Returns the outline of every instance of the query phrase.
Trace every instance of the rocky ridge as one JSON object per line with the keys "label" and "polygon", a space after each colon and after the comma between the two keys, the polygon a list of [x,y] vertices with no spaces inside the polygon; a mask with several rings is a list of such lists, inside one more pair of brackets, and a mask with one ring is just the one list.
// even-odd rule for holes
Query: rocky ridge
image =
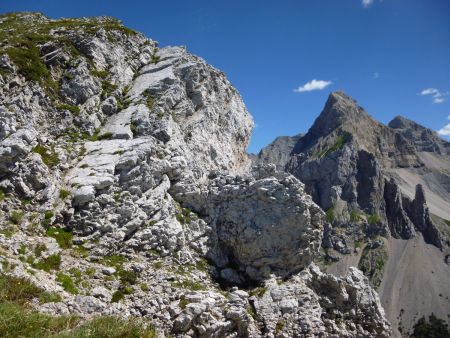
{"label": "rocky ridge", "polygon": [[345,337],[388,337],[390,329],[377,295],[360,272],[355,269],[342,279],[323,273],[311,262],[318,254],[323,232],[324,214],[306,193],[304,185],[292,175],[279,172],[271,165],[253,168],[245,152],[253,123],[239,95],[222,73],[180,47],[158,48],[157,43],[123,26],[117,20],[107,17],[52,20],[36,13],[18,13],[0,16],[0,122],[0,254],[2,274],[25,277],[42,289],[62,296],[59,300],[44,303],[34,300],[33,306],[40,311],[54,315],[77,314],[83,317],[110,315],[143,317],[151,321],[160,335],[200,337],[223,336],[266,336],[271,337],[337,335]]}
{"label": "rocky ridge", "polygon": [[[351,98],[342,92],[333,92],[329,97],[322,112],[307,133],[300,138],[296,136],[284,143],[296,143],[289,149],[276,148],[270,145],[252,158],[255,163],[270,163],[282,159],[279,163],[273,163],[287,172],[292,174],[305,184],[305,190],[326,213],[326,218],[320,263],[328,266],[330,270],[336,272],[334,265],[339,266],[338,270],[348,270],[348,266],[359,266],[370,279],[373,286],[378,288],[383,280],[396,278],[384,274],[386,263],[389,259],[389,238],[411,240],[416,237],[442,250],[438,258],[429,258],[434,261],[440,260],[440,265],[446,265],[445,258],[449,251],[449,220],[445,210],[450,210],[448,199],[450,177],[448,171],[450,167],[449,143],[443,140],[434,132],[402,117],[396,117],[386,126],[374,120]],[[421,304],[410,304],[401,310],[411,320],[405,324],[407,332],[412,326],[412,318],[417,315],[417,310],[421,311]],[[436,292],[442,296],[437,307],[448,307],[448,290],[444,287],[438,287]],[[398,313],[390,313],[390,320],[398,323]],[[395,287],[409,288],[404,280],[397,283]],[[392,290],[391,286],[383,282],[383,290]],[[412,265],[418,275],[423,267]],[[446,316],[445,310],[439,315]],[[400,334],[395,326],[396,335]]]}

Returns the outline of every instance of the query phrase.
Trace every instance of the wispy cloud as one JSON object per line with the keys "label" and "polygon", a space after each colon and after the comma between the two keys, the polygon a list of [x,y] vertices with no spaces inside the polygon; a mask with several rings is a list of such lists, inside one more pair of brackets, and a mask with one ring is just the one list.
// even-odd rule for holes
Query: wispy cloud
{"label": "wispy cloud", "polygon": [[442,103],[446,100],[446,98],[444,98],[450,94],[449,92],[444,92],[444,93],[439,90],[435,88],[425,88],[427,89],[423,89],[418,95],[425,96],[432,96],[433,103],[437,104]]}
{"label": "wispy cloud", "polygon": [[373,4],[374,0],[362,0],[362,5],[364,8],[368,8],[369,7]]}
{"label": "wispy cloud", "polygon": [[374,73],[373,74],[373,79],[378,79],[380,76],[381,75],[377,72],[376,72]]}
{"label": "wispy cloud", "polygon": [[312,91],[317,90],[322,90],[332,84],[332,81],[328,81],[322,80],[313,79],[302,86],[300,86],[293,91],[299,93]]}
{"label": "wispy cloud", "polygon": [[[448,123],[448,124],[444,126],[444,127],[437,131],[438,134],[442,136],[448,136],[449,138],[450,134],[450,123]],[[448,117],[449,121],[450,119],[450,114]]]}

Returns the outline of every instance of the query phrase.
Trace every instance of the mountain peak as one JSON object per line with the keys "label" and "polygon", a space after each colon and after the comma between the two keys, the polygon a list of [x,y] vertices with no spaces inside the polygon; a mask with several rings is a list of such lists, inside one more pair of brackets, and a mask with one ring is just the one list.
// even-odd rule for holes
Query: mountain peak
{"label": "mountain peak", "polygon": [[415,122],[402,116],[398,115],[393,119],[389,122],[388,126],[391,128],[396,129],[405,129],[409,128],[416,129],[420,128],[422,129],[426,129],[425,127],[421,126]]}
{"label": "mountain peak", "polygon": [[327,135],[337,128],[347,125],[358,123],[362,120],[370,119],[370,116],[356,103],[358,102],[340,90],[330,93],[330,94],[323,110],[314,123],[309,132],[310,133],[319,137]]}

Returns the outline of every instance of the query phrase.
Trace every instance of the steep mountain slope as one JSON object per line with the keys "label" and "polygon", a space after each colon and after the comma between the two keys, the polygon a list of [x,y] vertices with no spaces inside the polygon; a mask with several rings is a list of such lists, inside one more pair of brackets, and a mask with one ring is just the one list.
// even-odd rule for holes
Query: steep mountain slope
{"label": "steep mountain slope", "polygon": [[[262,150],[258,157],[259,162],[270,163],[272,159],[283,158],[284,165],[287,156],[291,157],[284,168],[302,181],[315,202],[325,210],[327,223],[322,245],[324,249],[323,258],[326,264],[340,259],[329,267],[329,271],[339,275],[346,272],[349,266],[359,266],[370,278],[373,286],[379,286],[384,305],[389,306],[389,317],[397,329],[399,322],[398,317],[401,309],[403,319],[402,324],[404,329],[409,330],[418,314],[430,314],[432,300],[437,312],[446,319],[450,311],[449,295],[450,273],[447,263],[449,234],[450,184],[450,143],[441,139],[432,131],[402,117],[397,117],[387,126],[375,121],[351,98],[341,92],[335,92],[330,94],[324,109],[307,133],[299,139],[289,154],[278,154],[279,149],[271,147]],[[448,281],[430,289],[430,294],[423,294],[421,289],[435,277],[425,277],[423,268],[431,262],[436,263],[435,269],[441,272],[435,278]],[[404,254],[401,242],[395,239],[412,240],[423,251],[423,255]],[[402,296],[393,308],[389,300],[400,292]],[[412,284],[405,276],[416,275],[417,282]],[[401,264],[409,273],[401,274],[396,264]],[[423,299],[416,298],[415,294],[423,295]]]}
{"label": "steep mountain slope", "polygon": [[36,13],[16,13],[0,17],[0,238],[2,275],[22,277],[55,296],[45,301],[33,299],[28,306],[51,315],[76,314],[84,318],[100,315],[144,317],[154,325],[159,334],[182,337],[263,336],[313,336],[324,335],[386,337],[390,335],[390,327],[376,293],[359,270],[353,269],[343,278],[322,273],[313,261],[318,254],[323,235],[324,213],[305,192],[305,186],[291,174],[276,171],[273,165],[251,169],[246,151],[253,123],[240,96],[222,73],[180,47],[157,48],[157,43],[125,27],[112,17],[52,20]]}

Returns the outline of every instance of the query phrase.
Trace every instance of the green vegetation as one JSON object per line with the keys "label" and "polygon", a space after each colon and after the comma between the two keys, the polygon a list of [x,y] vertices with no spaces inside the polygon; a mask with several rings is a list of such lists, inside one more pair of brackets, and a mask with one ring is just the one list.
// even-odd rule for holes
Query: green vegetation
{"label": "green vegetation", "polygon": [[249,305],[251,306],[247,306],[246,309],[247,313],[255,320],[259,319],[258,318],[258,317],[253,307],[253,306]]}
{"label": "green vegetation", "polygon": [[187,289],[193,291],[200,291],[205,290],[205,286],[201,283],[196,281],[190,280],[184,280],[180,282],[176,282],[172,283],[172,286],[175,287]]}
{"label": "green vegetation", "polygon": [[329,208],[326,212],[326,216],[325,218],[328,223],[333,223],[335,219],[334,210],[333,206],[332,208]]}
{"label": "green vegetation", "polygon": [[69,191],[65,189],[60,189],[59,193],[59,197],[64,200],[65,199],[71,195],[70,191]]}
{"label": "green vegetation", "polygon": [[124,256],[118,255],[110,255],[102,257],[100,263],[104,265],[114,267],[117,269],[121,269],[123,265],[126,261],[126,259]]}
{"label": "green vegetation", "polygon": [[267,290],[267,288],[265,287],[257,287],[249,292],[249,295],[252,296],[256,296],[260,298],[263,297]]}
{"label": "green vegetation", "polygon": [[362,218],[360,213],[357,211],[356,210],[352,210],[350,214],[350,221],[356,223],[354,222],[359,222]]}
{"label": "green vegetation", "polygon": [[433,314],[431,314],[428,321],[426,321],[425,317],[420,318],[414,326],[413,331],[411,337],[418,338],[439,338],[450,337],[450,329],[448,325],[445,320],[438,318]]}
{"label": "green vegetation", "polygon": [[120,269],[117,273],[123,285],[132,285],[136,284],[138,276],[137,275],[133,270],[128,270]]}
{"label": "green vegetation", "polygon": [[102,84],[102,90],[103,90],[102,94],[102,98],[106,98],[110,96],[118,87],[118,86],[107,81],[103,81]]}
{"label": "green vegetation", "polygon": [[9,302],[13,302],[22,305],[30,301],[34,298],[38,297],[42,291],[27,279],[21,277],[17,277],[0,274],[0,303]]}
{"label": "green vegetation", "polygon": [[44,217],[46,219],[50,219],[54,216],[54,212],[50,210],[49,210],[45,212]]}
{"label": "green vegetation", "polygon": [[151,58],[151,62],[155,64],[157,64],[160,60],[160,56],[157,56],[155,52],[154,54],[152,54]]}
{"label": "green vegetation", "polygon": [[181,212],[176,215],[176,219],[183,225],[191,223],[191,216],[192,212],[190,209],[186,208],[182,208]]}
{"label": "green vegetation", "polygon": [[74,282],[71,277],[71,276],[68,275],[63,273],[58,273],[56,279],[57,282],[61,283],[63,289],[72,294],[78,294],[79,292]]}
{"label": "green vegetation", "polygon": [[154,269],[161,269],[163,265],[163,262],[161,261],[157,261],[152,264],[152,265]]}
{"label": "green vegetation", "polygon": [[58,254],[54,254],[52,255],[51,255],[46,258],[44,258],[37,262],[32,264],[33,267],[37,269],[43,270],[47,272],[49,272],[53,270],[59,270],[59,269],[61,262],[61,256]]}
{"label": "green vegetation", "polygon": [[48,148],[44,146],[39,144],[32,149],[32,152],[39,154],[41,156],[42,160],[47,166],[51,168],[59,164],[59,160],[58,156],[54,150],[52,149],[51,151],[47,149]]}
{"label": "green vegetation", "polygon": [[347,132],[343,132],[343,134],[338,136],[337,137],[335,143],[330,147],[321,151],[318,156],[319,158],[325,156],[343,148],[345,144],[351,140],[352,139],[352,135],[351,134]]}
{"label": "green vegetation", "polygon": [[136,124],[132,122],[130,124],[130,129],[133,135],[133,137],[136,137],[138,134],[138,128]]}
{"label": "green vegetation", "polygon": [[153,108],[155,101],[154,97],[151,94],[148,90],[145,90],[142,94],[144,97],[144,101],[146,105],[149,109],[150,111]]}
{"label": "green vegetation", "polygon": [[147,323],[133,319],[127,320],[109,316],[101,317],[96,317],[88,321],[84,322],[77,316],[51,316],[32,310],[30,304],[33,299],[38,299],[41,303],[61,301],[61,297],[54,293],[46,292],[37,287],[27,279],[0,274],[0,337],[43,337],[66,338],[95,338],[99,337],[126,338],[134,338],[138,337],[147,338],[152,338],[156,337],[153,327]]}
{"label": "green vegetation", "polygon": [[363,244],[363,241],[361,240],[355,240],[354,243],[354,248],[361,248]]}
{"label": "green vegetation", "polygon": [[[449,226],[450,226],[450,220],[445,220],[444,218],[444,222]],[[1,192],[0,194],[0,202],[1,200]]]}
{"label": "green vegetation", "polygon": [[60,302],[62,299],[60,295],[54,292],[50,292],[44,291],[39,296],[39,300],[41,303]]}
{"label": "green vegetation", "polygon": [[19,210],[13,210],[9,218],[10,221],[14,224],[18,225],[20,224],[22,220],[24,215],[23,211]]}
{"label": "green vegetation", "polygon": [[368,246],[365,247],[362,253],[361,258],[358,264],[358,268],[368,277],[371,284],[375,288],[379,286],[381,282],[383,276],[383,272],[385,264],[388,258],[388,253],[384,245],[373,249]]}
{"label": "green vegetation", "polygon": [[57,109],[62,110],[67,110],[71,112],[76,115],[80,113],[80,108],[78,106],[66,104],[60,104],[56,106]]}
{"label": "green vegetation", "polygon": [[112,132],[108,132],[100,135],[98,135],[97,139],[98,141],[108,139],[112,139],[110,138],[114,135],[113,134]]}
{"label": "green vegetation", "polygon": [[92,76],[98,77],[104,79],[108,76],[108,72],[107,70],[103,70],[91,69],[90,73],[91,73]]}
{"label": "green vegetation", "polygon": [[52,227],[48,229],[47,228],[46,234],[47,236],[55,238],[59,245],[62,249],[67,249],[72,247],[72,242],[73,234],[69,231],[67,231],[61,228],[56,228]]}
{"label": "green vegetation", "polygon": [[5,198],[5,194],[3,190],[1,188],[0,191],[0,202],[4,200]]}
{"label": "green vegetation", "polygon": [[367,220],[368,224],[373,225],[377,224],[380,220],[380,217],[376,214],[371,214],[373,215],[368,215]]}
{"label": "green vegetation", "polygon": [[285,326],[285,321],[281,319],[281,320],[278,321],[275,328],[275,335],[278,335],[282,331]]}
{"label": "green vegetation", "polygon": [[185,309],[188,304],[190,303],[187,299],[183,298],[182,299],[181,298],[179,302],[179,306],[181,309]]}
{"label": "green vegetation", "polygon": [[35,246],[34,251],[34,253],[36,257],[41,257],[42,253],[43,252],[48,249],[44,243],[39,243]]}
{"label": "green vegetation", "polygon": [[[93,67],[91,59],[81,51],[77,49],[75,45],[67,36],[67,34],[52,34],[51,30],[57,30],[76,31],[84,35],[95,35],[101,29],[105,30],[110,41],[114,41],[120,38],[117,33],[121,33],[127,36],[136,35],[135,31],[121,25],[119,21],[111,20],[98,21],[81,19],[64,19],[52,21],[48,21],[42,20],[35,15],[27,14],[7,14],[1,16],[0,29],[0,54],[8,54],[13,63],[17,66],[19,73],[23,75],[27,80],[38,82],[53,98],[57,97],[59,89],[59,84],[58,79],[54,79],[49,69],[45,64],[40,54],[40,45],[52,41],[60,48],[69,53],[73,59],[84,56]],[[102,78],[106,77],[105,71],[100,71],[93,68],[92,75]],[[65,74],[61,77],[68,77],[69,74]]]}

